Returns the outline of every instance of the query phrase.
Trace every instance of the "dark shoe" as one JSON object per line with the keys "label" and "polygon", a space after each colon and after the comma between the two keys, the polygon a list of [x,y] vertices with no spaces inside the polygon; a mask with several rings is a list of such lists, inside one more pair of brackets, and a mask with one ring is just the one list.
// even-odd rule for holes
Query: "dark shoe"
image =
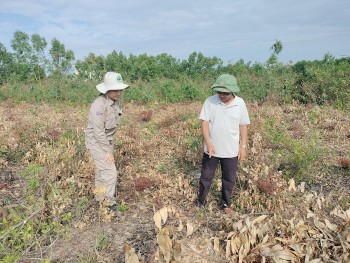
{"label": "dark shoe", "polygon": [[118,212],[118,208],[117,204],[113,204],[115,205],[107,206],[107,208],[108,208],[110,212]]}
{"label": "dark shoe", "polygon": [[204,208],[204,204],[203,204],[197,200],[196,199],[195,204],[196,206],[200,208]]}

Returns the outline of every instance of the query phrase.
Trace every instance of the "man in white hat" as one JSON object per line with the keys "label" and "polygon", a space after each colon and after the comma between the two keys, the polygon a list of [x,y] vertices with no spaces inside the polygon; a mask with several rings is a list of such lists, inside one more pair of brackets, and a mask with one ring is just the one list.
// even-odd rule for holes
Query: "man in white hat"
{"label": "man in white hat", "polygon": [[106,201],[107,206],[112,212],[116,212],[118,209],[116,202],[115,191],[117,180],[117,172],[114,160],[114,136],[118,125],[120,124],[122,112],[120,106],[120,98],[123,90],[129,87],[129,85],[125,84],[120,74],[113,72],[106,72],[103,83],[97,85],[96,87],[100,93],[99,97],[91,104],[87,126],[85,130],[85,143],[95,163],[96,170],[95,181],[95,199],[99,202]]}

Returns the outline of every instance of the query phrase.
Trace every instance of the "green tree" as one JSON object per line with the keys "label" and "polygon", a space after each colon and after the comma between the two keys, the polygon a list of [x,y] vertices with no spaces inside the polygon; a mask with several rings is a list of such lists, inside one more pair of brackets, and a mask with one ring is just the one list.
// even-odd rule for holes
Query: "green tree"
{"label": "green tree", "polygon": [[157,65],[159,66],[159,70],[162,76],[166,78],[169,78],[174,79],[178,77],[179,71],[179,64],[178,60],[170,55],[166,54],[167,53],[163,53],[158,55],[157,54],[156,59]]}
{"label": "green tree", "polygon": [[4,83],[4,82],[8,80],[13,70],[14,64],[13,57],[11,53],[7,52],[7,51],[4,45],[0,42],[0,85]]}
{"label": "green tree", "polygon": [[331,54],[329,52],[325,54],[323,58],[323,62],[327,63],[334,62],[335,62],[335,57]]}
{"label": "green tree", "polygon": [[14,51],[15,64],[14,71],[19,77],[19,79],[24,80],[26,80],[30,78],[31,70],[30,64],[31,56],[31,46],[29,42],[29,36],[25,33],[20,31],[16,31],[13,38],[11,42],[11,46]]}
{"label": "green tree", "polygon": [[89,53],[89,55],[82,61],[78,61],[75,65],[76,71],[79,76],[88,79],[97,80],[101,80],[106,72],[106,59],[101,55],[102,56],[97,56],[93,53]]}
{"label": "green tree", "polygon": [[75,59],[74,51],[70,50],[66,50],[64,44],[63,44],[58,40],[55,37],[51,42],[51,48],[49,52],[50,52],[52,63],[50,71],[55,75],[62,75],[69,74],[72,68],[72,64]]}
{"label": "green tree", "polygon": [[277,55],[273,53],[268,59],[267,61],[267,65],[273,65],[277,64],[278,60],[278,59]]}
{"label": "green tree", "polygon": [[107,55],[105,65],[106,63],[106,70],[109,71],[113,71],[118,72],[123,75],[121,76],[127,75],[129,71],[131,68],[131,66],[129,62],[127,57],[121,52],[117,52],[114,50],[109,54]]}
{"label": "green tree", "polygon": [[270,50],[273,50],[273,54],[274,54],[278,55],[283,49],[283,45],[281,41],[277,40],[276,40],[274,44],[270,47]]}
{"label": "green tree", "polygon": [[292,69],[296,74],[293,92],[293,98],[303,103],[331,104],[338,108],[343,109],[347,108],[349,106],[350,96],[349,90],[350,84],[349,71],[350,73],[350,58],[346,58],[337,60],[331,55],[327,53],[321,61],[300,61],[293,65]]}
{"label": "green tree", "polygon": [[273,65],[277,64],[278,60],[278,55],[283,49],[283,45],[281,41],[277,40],[275,42],[270,48],[273,52],[267,61],[267,65]]}
{"label": "green tree", "polygon": [[201,52],[197,53],[198,52],[194,52],[189,55],[188,61],[184,60],[181,63],[181,67],[183,71],[184,72],[190,77],[194,78],[198,78],[198,77],[202,78],[203,76],[212,78],[213,76],[217,74],[216,70],[222,67],[223,62],[222,61],[222,60],[216,57],[210,58],[204,56]]}
{"label": "green tree", "polygon": [[145,53],[138,56],[130,55],[129,57],[130,63],[132,66],[130,70],[130,76],[131,80],[136,80],[138,79],[143,80],[147,80],[148,81],[157,77],[159,77],[160,73],[156,58],[153,56],[149,56]]}
{"label": "green tree", "polygon": [[18,63],[24,63],[22,64],[28,63],[29,65],[31,54],[32,49],[29,41],[29,37],[26,33],[19,31],[14,32],[14,37],[11,42],[11,46],[12,48],[15,52],[15,57]]}
{"label": "green tree", "polygon": [[45,72],[47,68],[47,62],[45,56],[45,50],[47,43],[45,39],[37,34],[33,34],[30,38],[26,33],[20,31],[16,31],[13,38],[11,42],[11,46],[14,51],[14,55],[15,63],[14,72],[23,80],[37,80],[45,77]]}
{"label": "green tree", "polygon": [[47,66],[48,62],[45,55],[45,50],[47,46],[47,42],[46,42],[45,38],[44,38],[37,34],[33,34],[31,37],[32,48],[31,63],[33,75],[36,80],[41,79],[45,77],[45,73]]}

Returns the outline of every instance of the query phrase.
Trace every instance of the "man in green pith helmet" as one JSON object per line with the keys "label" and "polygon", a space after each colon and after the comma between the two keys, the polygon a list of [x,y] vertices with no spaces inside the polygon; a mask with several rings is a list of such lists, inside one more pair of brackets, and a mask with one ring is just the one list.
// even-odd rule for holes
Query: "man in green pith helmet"
{"label": "man in green pith helmet", "polygon": [[238,161],[245,161],[247,157],[247,146],[248,126],[250,122],[247,108],[244,100],[236,95],[239,90],[236,78],[229,74],[221,74],[212,86],[213,91],[217,93],[206,99],[201,111],[199,118],[201,121],[202,133],[205,141],[198,197],[197,202],[197,206],[202,207],[205,205],[207,196],[219,162],[220,162],[222,175],[222,184],[220,206],[226,214],[232,214],[231,203],[231,197],[237,174],[237,169]]}

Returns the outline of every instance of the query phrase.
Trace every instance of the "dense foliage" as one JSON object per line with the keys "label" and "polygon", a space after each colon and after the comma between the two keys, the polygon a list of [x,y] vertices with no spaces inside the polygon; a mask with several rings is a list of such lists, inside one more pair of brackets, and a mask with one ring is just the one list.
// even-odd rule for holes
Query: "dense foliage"
{"label": "dense foliage", "polygon": [[90,54],[82,60],[75,61],[74,52],[66,49],[64,45],[57,39],[52,40],[48,56],[46,53],[47,43],[45,39],[36,34],[29,36],[25,32],[16,31],[11,42],[12,52],[7,51],[4,45],[0,42],[0,99],[5,100],[11,98],[33,101],[54,101],[89,102],[96,96],[97,92],[93,87],[102,80],[106,71],[115,71],[121,73],[127,83],[131,83],[133,88],[127,91],[124,97],[129,101],[138,101],[142,102],[159,101],[174,102],[188,100],[202,100],[211,93],[210,85],[220,73],[229,73],[235,75],[239,82],[242,96],[251,101],[273,100],[279,103],[298,101],[305,104],[310,103],[315,103],[319,105],[331,105],[341,109],[348,109],[350,96],[350,57],[338,59],[327,53],[322,60],[310,61],[301,61],[294,63],[286,64],[278,62],[278,55],[284,47],[280,41],[276,41],[271,48],[273,52],[266,63],[246,63],[241,59],[236,62],[225,65],[222,59],[215,57],[206,57],[200,52],[192,52],[187,59],[181,61],[165,53],[153,57],[146,54],[125,56],[122,52],[113,51],[106,56]]}

